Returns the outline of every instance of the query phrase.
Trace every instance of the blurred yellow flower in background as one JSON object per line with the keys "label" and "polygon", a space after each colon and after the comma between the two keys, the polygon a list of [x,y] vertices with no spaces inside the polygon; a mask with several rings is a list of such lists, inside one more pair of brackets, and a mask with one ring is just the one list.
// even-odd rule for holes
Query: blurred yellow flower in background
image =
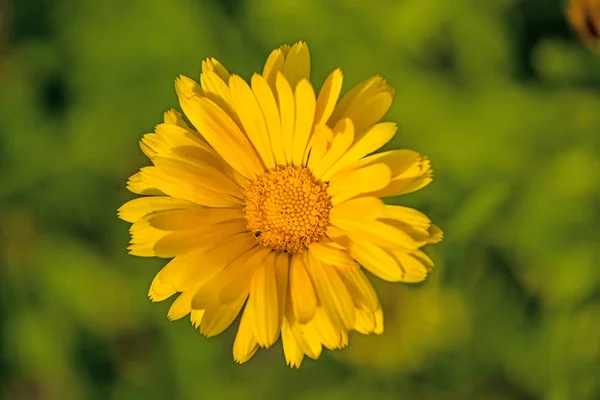
{"label": "blurred yellow flower in background", "polygon": [[418,282],[424,280],[434,264],[419,248],[442,240],[442,232],[423,213],[410,208],[386,204],[379,198],[407,194],[430,184],[433,175],[428,159],[411,150],[395,150],[372,154],[395,136],[396,124],[381,121],[391,107],[394,92],[380,76],[370,77],[340,98],[343,76],[338,68],[328,76],[317,96],[310,82],[310,57],[307,45],[301,42],[272,51],[261,74],[253,74],[250,85],[212,58],[203,62],[200,83],[183,76],[175,81],[180,105],[194,131],[176,110],[168,111],[154,133],[143,136],[141,148],[154,164],[130,177],[128,189],[145,196],[128,202],[119,209],[119,217],[131,224],[131,254],[139,256],[173,258],[156,276],[148,293],[153,301],[162,301],[179,292],[167,315],[173,320],[190,314],[191,322],[207,337],[219,335],[243,312],[233,347],[233,358],[240,363],[248,361],[260,347],[269,348],[281,337],[287,363],[298,368],[304,357],[319,358],[323,348],[338,349],[347,346],[349,331],[380,334],[383,330],[383,315],[379,299],[360,266],[381,279],[394,282]]}
{"label": "blurred yellow flower in background", "polygon": [[584,42],[592,47],[597,48],[600,43],[600,0],[570,0],[567,9],[567,17],[570,24]]}

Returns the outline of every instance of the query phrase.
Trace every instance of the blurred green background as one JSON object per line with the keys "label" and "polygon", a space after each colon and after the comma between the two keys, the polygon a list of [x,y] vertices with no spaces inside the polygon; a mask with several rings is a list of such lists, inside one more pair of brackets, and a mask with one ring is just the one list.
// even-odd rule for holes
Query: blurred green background
{"label": "blurred green background", "polygon": [[[0,398],[7,399],[391,399],[600,400],[600,237],[600,58],[579,42],[564,21],[562,0],[351,0],[181,0],[161,1],[1,0],[0,11]],[[401,127],[391,147],[416,149],[430,157],[437,175],[432,185],[421,191],[392,201],[420,208],[445,230],[446,240],[428,250],[439,266],[423,285],[377,284],[387,317],[384,336],[352,336],[347,350],[325,354],[317,361],[306,360],[299,371],[287,368],[279,345],[239,367],[230,356],[234,329],[214,339],[205,339],[185,320],[170,323],[165,316],[170,302],[152,304],[146,296],[150,281],[165,261],[127,256],[128,224],[116,219],[116,208],[134,196],[125,190],[126,179],[147,162],[136,144],[177,103],[172,83],[181,72],[198,80],[202,58],[213,56],[246,79],[259,70],[272,48],[306,39],[312,52],[314,84],[319,85],[333,68],[343,68],[346,88],[375,73],[381,73],[396,90],[396,99],[389,117]]]}

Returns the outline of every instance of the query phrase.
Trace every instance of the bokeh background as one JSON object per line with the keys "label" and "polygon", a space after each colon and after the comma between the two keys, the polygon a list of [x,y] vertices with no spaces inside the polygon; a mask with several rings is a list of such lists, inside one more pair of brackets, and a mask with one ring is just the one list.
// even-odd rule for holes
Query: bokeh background
{"label": "bokeh background", "polygon": [[[600,400],[600,140],[600,57],[580,43],[565,22],[562,0],[330,0],[151,0],[0,0],[0,399],[389,399]],[[166,109],[177,106],[173,78],[182,73],[198,79],[202,59],[213,56],[246,79],[259,70],[273,47],[306,39],[312,52],[313,80],[318,86],[334,67],[344,69],[345,88],[379,72],[396,88],[397,97],[388,118],[399,123],[399,133],[390,147],[415,149],[431,157],[437,178],[427,189],[392,201],[421,209],[446,231],[445,241],[429,250],[438,267],[423,285],[377,284],[387,317],[384,336],[352,336],[347,350],[324,354],[318,361],[306,360],[299,371],[286,368],[280,344],[240,366],[232,362],[233,329],[213,339],[205,339],[185,320],[170,323],[165,316],[170,302],[154,304],[147,299],[148,284],[165,261],[127,256],[128,224],[116,219],[116,208],[134,196],[125,190],[126,178],[147,163],[136,143],[143,134],[152,131]]]}

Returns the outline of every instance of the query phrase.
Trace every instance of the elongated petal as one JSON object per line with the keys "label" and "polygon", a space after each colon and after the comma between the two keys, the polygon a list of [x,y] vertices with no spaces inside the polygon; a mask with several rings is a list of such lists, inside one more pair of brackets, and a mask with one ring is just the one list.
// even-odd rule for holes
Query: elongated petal
{"label": "elongated petal", "polygon": [[404,274],[397,261],[391,254],[367,240],[361,238],[361,240],[356,240],[350,250],[351,253],[356,260],[366,269],[381,279],[392,282],[397,282],[403,280]]}
{"label": "elongated petal", "polygon": [[167,174],[173,170],[154,167],[144,167],[140,172],[140,176],[143,182],[149,186],[158,188],[162,192],[173,197],[182,199],[202,205],[216,207],[234,207],[241,204],[240,200],[225,193],[218,192],[207,187],[208,186],[195,179],[185,180],[189,175],[182,172],[181,176]]}
{"label": "elongated petal", "polygon": [[166,196],[152,196],[150,197],[143,197],[134,199],[126,203],[118,209],[118,215],[122,220],[133,223],[139,220],[150,213],[172,210],[180,210],[192,208],[194,204],[190,202]]}
{"label": "elongated petal", "polygon": [[170,320],[175,320],[183,318],[191,312],[191,299],[195,293],[194,290],[191,290],[180,294],[170,307],[167,315]]}
{"label": "elongated petal", "polygon": [[267,169],[271,169],[275,167],[275,160],[271,146],[271,141],[264,117],[259,104],[252,90],[244,80],[236,75],[232,75],[229,82],[232,95],[232,101],[246,133]]}
{"label": "elongated petal", "polygon": [[251,283],[250,297],[248,305],[253,311],[254,318],[253,331],[257,341],[261,347],[270,347],[277,339],[280,327],[279,316],[279,308],[277,292],[277,284],[275,266],[275,253],[271,252],[266,257],[262,265],[255,273]]}
{"label": "elongated petal", "polygon": [[277,74],[281,72],[285,63],[285,56],[281,48],[274,50],[268,57],[264,67],[262,75],[263,77],[271,87],[274,91],[276,85],[275,83]]}
{"label": "elongated petal", "polygon": [[142,195],[157,196],[163,196],[166,194],[155,187],[150,185],[142,180],[142,177],[140,171],[129,178],[127,184],[127,189],[133,193]]}
{"label": "elongated petal", "polygon": [[176,288],[172,285],[168,283],[163,282],[157,274],[153,280],[150,287],[148,295],[150,299],[154,302],[159,302],[164,300],[170,297],[177,292]]}
{"label": "elongated petal", "polygon": [[355,320],[355,311],[353,302],[349,292],[333,266],[321,263],[309,250],[310,257],[307,266],[321,303],[335,324],[346,329],[350,329],[354,326]]}
{"label": "elongated petal", "polygon": [[305,164],[313,171],[317,165],[319,165],[330,149],[333,139],[333,131],[327,126],[322,124],[315,126],[312,138],[309,145],[310,149],[307,155],[307,160]]}
{"label": "elongated petal", "polygon": [[335,107],[341,91],[343,82],[343,75],[341,69],[336,69],[328,76],[319,93],[316,104],[315,120],[315,124],[326,124],[328,121]]}
{"label": "elongated petal", "polygon": [[287,163],[292,161],[295,121],[296,117],[295,112],[295,101],[292,87],[283,74],[278,73],[276,77],[275,84],[279,107],[281,124],[281,128],[285,154]]}
{"label": "elongated petal", "polygon": [[306,269],[304,256],[293,256],[290,271],[290,297],[293,307],[294,316],[299,323],[305,324],[313,318],[317,307],[317,299],[314,287],[310,277]]}
{"label": "elongated petal", "polygon": [[250,289],[250,285],[254,275],[258,269],[262,266],[264,259],[271,250],[260,246],[256,246],[247,253],[241,263],[232,263],[220,273],[220,277],[221,287],[219,287],[219,294],[218,301],[223,304],[228,304],[249,293]]}
{"label": "elongated petal", "polygon": [[241,364],[247,361],[255,354],[259,347],[253,333],[252,325],[253,317],[251,308],[246,307],[241,318],[240,322],[233,346],[233,356],[235,361]]}
{"label": "elongated petal", "polygon": [[285,56],[285,62],[282,71],[292,87],[293,88],[303,79],[310,80],[310,55],[308,47],[304,42],[301,41],[294,44],[289,50]]}
{"label": "elongated petal", "polygon": [[340,219],[353,221],[356,220],[367,220],[381,218],[387,215],[383,201],[375,197],[359,197],[341,203],[333,207],[330,211],[330,220],[335,225],[334,221]]}
{"label": "elongated petal", "polygon": [[331,167],[350,147],[354,139],[354,127],[350,119],[344,119],[334,128],[334,137],[330,147],[327,152],[318,163],[314,165],[313,173],[317,178],[321,179],[322,177]]}
{"label": "elongated petal", "polygon": [[316,242],[310,244],[309,249],[312,255],[319,260],[324,263],[337,266],[355,266],[356,264],[352,258],[346,250],[343,250],[327,244],[328,243]]}
{"label": "elongated petal", "polygon": [[293,143],[292,160],[293,164],[298,166],[303,163],[304,156],[312,130],[313,126],[316,103],[314,90],[311,84],[306,79],[302,79],[298,84],[295,90],[295,98],[296,114]]}
{"label": "elongated petal", "polygon": [[239,234],[212,244],[208,249],[201,247],[197,250],[192,251],[176,257],[163,268],[159,273],[160,278],[166,283],[171,284],[180,291],[184,291],[192,289],[199,286],[257,244],[252,236],[253,235]]}
{"label": "elongated petal", "polygon": [[190,120],[198,130],[222,158],[237,171],[248,178],[252,178],[261,173],[263,169],[262,164],[254,149],[245,136],[228,114],[212,101],[207,98],[199,96],[195,96],[188,98],[180,98],[182,108]]}
{"label": "elongated petal", "polygon": [[350,166],[362,158],[375,151],[390,141],[397,131],[397,127],[395,123],[386,122],[375,125],[364,133],[356,137],[356,138],[350,149],[324,174],[323,179],[328,180],[338,172]]}
{"label": "elongated petal", "polygon": [[368,238],[371,241],[381,247],[394,250],[399,249],[404,249],[413,250],[418,248],[419,244],[407,233],[403,230],[391,225],[383,222],[370,220],[368,221],[338,219],[333,221],[334,225],[350,234],[350,236],[360,236]]}
{"label": "elongated petal", "polygon": [[292,367],[299,368],[301,364],[304,357],[304,353],[301,350],[295,339],[288,321],[284,319],[281,333],[284,353],[287,364]]}
{"label": "elongated petal", "polygon": [[279,165],[285,165],[287,160],[285,155],[284,144],[281,121],[278,106],[273,92],[264,78],[260,75],[254,74],[251,81],[252,89],[262,111],[269,134],[271,148],[274,154],[275,162]]}
{"label": "elongated petal", "polygon": [[337,267],[339,274],[352,296],[357,307],[366,309],[373,312],[380,308],[380,304],[376,293],[373,287],[367,278],[361,270],[359,266],[355,265],[353,266],[339,266]]}
{"label": "elongated petal", "polygon": [[360,194],[367,194],[385,188],[389,183],[391,179],[390,169],[384,164],[374,164],[354,171],[342,178],[332,181],[328,189],[328,193],[332,196],[332,203],[334,206]]}
{"label": "elongated petal", "polygon": [[205,310],[200,326],[200,332],[207,337],[212,337],[221,333],[231,325],[241,310],[246,299],[242,298],[234,302],[226,305],[222,305]]}

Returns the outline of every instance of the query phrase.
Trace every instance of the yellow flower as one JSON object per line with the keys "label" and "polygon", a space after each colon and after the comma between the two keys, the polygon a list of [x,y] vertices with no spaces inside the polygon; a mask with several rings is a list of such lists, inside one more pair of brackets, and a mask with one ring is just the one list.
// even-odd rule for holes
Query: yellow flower
{"label": "yellow flower", "polygon": [[572,27],[578,34],[582,41],[594,48],[600,46],[600,0],[569,0],[567,11],[567,18]]}
{"label": "yellow flower", "polygon": [[132,223],[130,253],[139,256],[173,258],[155,277],[148,294],[153,301],[161,301],[179,293],[168,312],[169,319],[178,319],[190,314],[192,324],[208,337],[219,335],[243,312],[233,347],[233,358],[241,364],[251,358],[259,347],[269,348],[281,336],[287,364],[299,367],[305,355],[316,360],[323,348],[338,349],[347,346],[349,331],[380,334],[383,330],[383,313],[377,296],[361,267],[386,281],[421,282],[434,264],[419,247],[442,240],[442,233],[424,214],[407,207],[385,205],[380,197],[394,196],[419,190],[433,180],[429,160],[412,150],[395,150],[370,155],[394,137],[396,124],[380,121],[392,105],[393,91],[379,75],[358,84],[339,100],[343,78],[340,69],[331,72],[317,96],[310,82],[310,57],[307,45],[301,42],[272,51],[261,74],[252,75],[250,85],[237,75],[230,74],[216,59],[203,61],[200,83],[183,76],[175,81],[180,106],[196,131],[174,110],[168,111],[154,133],[143,136],[141,148],[154,164],[130,177],[128,189],[145,196],[131,201],[119,208],[119,218]]}

